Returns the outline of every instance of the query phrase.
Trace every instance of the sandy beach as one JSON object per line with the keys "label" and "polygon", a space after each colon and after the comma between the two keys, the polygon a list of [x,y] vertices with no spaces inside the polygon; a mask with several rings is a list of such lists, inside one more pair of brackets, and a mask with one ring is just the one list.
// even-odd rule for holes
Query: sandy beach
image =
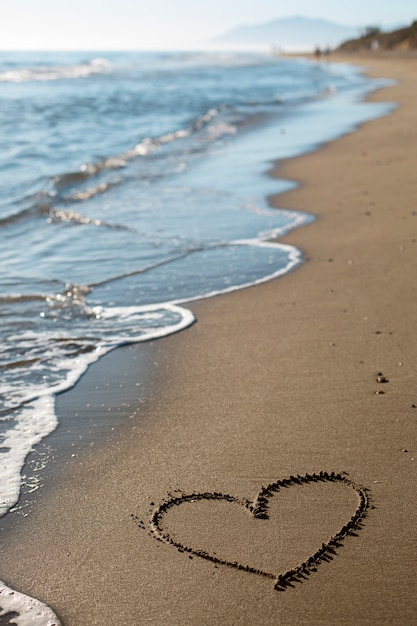
{"label": "sandy beach", "polygon": [[[90,425],[105,411],[126,415],[125,423],[108,432],[108,443],[97,449],[85,434],[87,452],[68,456],[48,468],[46,481],[29,516],[13,515],[4,520],[1,577],[7,584],[50,605],[66,626],[167,624],[172,625],[416,624],[417,618],[416,574],[417,362],[416,336],[417,300],[414,285],[417,268],[416,146],[417,142],[417,60],[414,56],[382,55],[334,58],[363,65],[372,76],[394,78],[398,83],[374,93],[369,100],[398,103],[397,110],[310,154],[275,165],[274,175],[299,182],[299,188],[271,199],[275,207],[311,212],[317,220],[288,234],[284,241],[303,250],[306,263],[286,276],[265,284],[189,305],[198,322],[184,332],[152,343],[115,350],[87,373],[78,386],[58,398],[58,413],[69,431],[71,415],[86,412]],[[143,385],[142,358],[151,365],[152,385]]]}

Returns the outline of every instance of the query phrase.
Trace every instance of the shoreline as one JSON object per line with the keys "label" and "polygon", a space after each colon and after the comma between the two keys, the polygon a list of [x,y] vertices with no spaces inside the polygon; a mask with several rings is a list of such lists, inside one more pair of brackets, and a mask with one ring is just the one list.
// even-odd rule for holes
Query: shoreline
{"label": "shoreline", "polygon": [[[118,623],[249,623],[254,615],[258,623],[361,623],[365,610],[371,623],[404,623],[417,615],[417,603],[412,592],[416,563],[411,541],[417,515],[406,506],[413,496],[416,404],[413,341],[415,307],[411,286],[415,268],[416,223],[411,206],[413,174],[412,152],[415,115],[412,109],[413,80],[405,74],[416,71],[412,60],[384,60],[379,64],[359,56],[362,63],[373,64],[373,72],[403,72],[405,82],[371,94],[371,99],[395,99],[401,108],[309,154],[276,164],[276,175],[297,180],[300,186],[273,199],[280,207],[315,213],[317,219],[279,239],[301,248],[307,262],[283,278],[190,305],[199,322],[187,330],[186,337],[175,335],[153,343],[150,350],[158,371],[156,386],[133,428],[120,429],[110,445],[87,458],[70,460],[55,500],[43,495],[44,507],[35,509],[4,551],[6,566],[0,575],[8,584],[53,606],[65,624],[111,624],[116,614]],[[177,488],[189,493],[231,493],[238,498],[253,498],[262,485],[295,474],[348,471],[353,480],[370,488],[375,507],[357,538],[349,538],[337,557],[304,584],[283,594],[274,594],[268,581],[178,553],[172,546],[158,543],[132,521],[132,515],[146,524],[151,510]],[[317,527],[308,528],[299,523],[307,556],[316,549]],[[232,546],[239,553],[243,521],[231,516]],[[289,501],[285,513],[286,534],[290,534],[292,505]],[[341,509],[341,526],[346,514],[343,494],[333,494]],[[78,388],[61,403],[80,401]],[[379,370],[390,380],[386,385],[376,382]],[[260,560],[266,557],[266,542],[259,541]],[[192,518],[196,527],[206,515],[204,511]],[[282,557],[289,558],[292,550],[284,545]],[[335,531],[339,523],[337,509],[334,513]],[[98,364],[89,377],[98,378]],[[114,356],[123,368],[123,355]]]}

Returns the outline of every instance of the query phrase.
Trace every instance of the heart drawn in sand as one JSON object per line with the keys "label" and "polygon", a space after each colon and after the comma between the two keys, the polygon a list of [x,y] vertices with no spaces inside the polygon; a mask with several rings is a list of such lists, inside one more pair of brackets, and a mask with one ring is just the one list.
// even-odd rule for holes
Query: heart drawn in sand
{"label": "heart drawn in sand", "polygon": [[[310,474],[291,476],[277,481],[261,488],[256,498],[252,501],[217,492],[182,494],[171,496],[153,511],[149,524],[149,533],[158,540],[174,546],[178,551],[202,558],[217,564],[244,571],[274,580],[274,588],[279,591],[283,591],[293,586],[293,582],[302,582],[324,562],[332,560],[348,535],[356,535],[356,531],[360,530],[370,504],[367,490],[351,481],[345,473],[333,473],[322,472]],[[235,561],[221,558],[213,551],[209,552],[189,546],[177,539],[163,528],[165,515],[175,507],[188,504],[217,501],[241,506],[256,520],[270,520],[269,510],[272,499],[276,494],[297,486],[305,486],[313,483],[337,483],[344,488],[353,491],[357,499],[357,507],[353,514],[337,533],[331,537],[302,562],[286,571],[280,572],[271,572]],[[143,528],[145,524],[132,515],[136,522]]]}

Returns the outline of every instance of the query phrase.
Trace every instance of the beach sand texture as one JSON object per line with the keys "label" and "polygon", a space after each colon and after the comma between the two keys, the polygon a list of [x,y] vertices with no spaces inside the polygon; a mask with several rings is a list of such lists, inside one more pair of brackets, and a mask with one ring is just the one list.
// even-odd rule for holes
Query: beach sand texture
{"label": "beach sand texture", "polygon": [[[398,84],[371,95],[372,100],[398,102],[398,109],[313,153],[276,165],[276,175],[300,182],[300,188],[272,199],[275,206],[314,213],[318,220],[285,236],[285,241],[303,249],[306,262],[295,271],[275,281],[190,305],[198,320],[188,331],[149,344],[116,350],[91,369],[78,386],[58,399],[58,412],[64,418],[92,403],[89,391],[111,377],[111,391],[102,383],[99,401],[113,407],[129,398],[131,419],[101,449],[66,460],[64,469],[49,479],[31,514],[25,519],[15,516],[15,527],[4,530],[1,578],[9,585],[45,602],[55,610],[66,626],[251,624],[417,624],[416,476],[417,472],[417,299],[414,284],[417,268],[416,148],[417,144],[417,59],[390,55],[345,59],[367,66],[371,75],[398,79]],[[144,399],[134,377],[138,355],[145,350],[156,380]],[[130,383],[118,396],[113,394],[128,370]]]}

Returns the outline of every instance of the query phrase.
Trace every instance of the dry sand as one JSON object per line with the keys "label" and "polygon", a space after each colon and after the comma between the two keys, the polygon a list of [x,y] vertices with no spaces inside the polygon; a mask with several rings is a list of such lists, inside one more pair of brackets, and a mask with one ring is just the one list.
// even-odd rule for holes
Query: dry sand
{"label": "dry sand", "polygon": [[[191,305],[199,322],[184,333],[147,345],[146,355],[154,365],[156,384],[140,404],[140,388],[134,386],[135,363],[144,346],[118,350],[91,369],[78,388],[60,398],[59,412],[66,415],[84,410],[97,384],[100,402],[114,411],[129,397],[131,419],[114,433],[110,444],[93,453],[72,458],[45,489],[31,515],[3,534],[10,540],[2,548],[1,577],[12,586],[53,606],[66,626],[253,624],[417,624],[416,472],[417,464],[417,298],[414,284],[417,268],[416,142],[417,138],[417,59],[390,57],[358,59],[373,75],[399,78],[399,85],[376,92],[370,99],[398,102],[398,110],[311,154],[276,165],[276,175],[301,182],[301,188],[273,199],[276,206],[313,212],[319,219],[285,237],[305,252],[306,263],[286,277],[243,291]],[[274,589],[276,577],[303,564],[309,569],[282,592]],[[129,371],[130,383],[113,396]],[[252,512],[249,505],[269,485]],[[300,481],[281,482],[291,475],[301,475]],[[113,379],[112,393],[105,385]]]}

